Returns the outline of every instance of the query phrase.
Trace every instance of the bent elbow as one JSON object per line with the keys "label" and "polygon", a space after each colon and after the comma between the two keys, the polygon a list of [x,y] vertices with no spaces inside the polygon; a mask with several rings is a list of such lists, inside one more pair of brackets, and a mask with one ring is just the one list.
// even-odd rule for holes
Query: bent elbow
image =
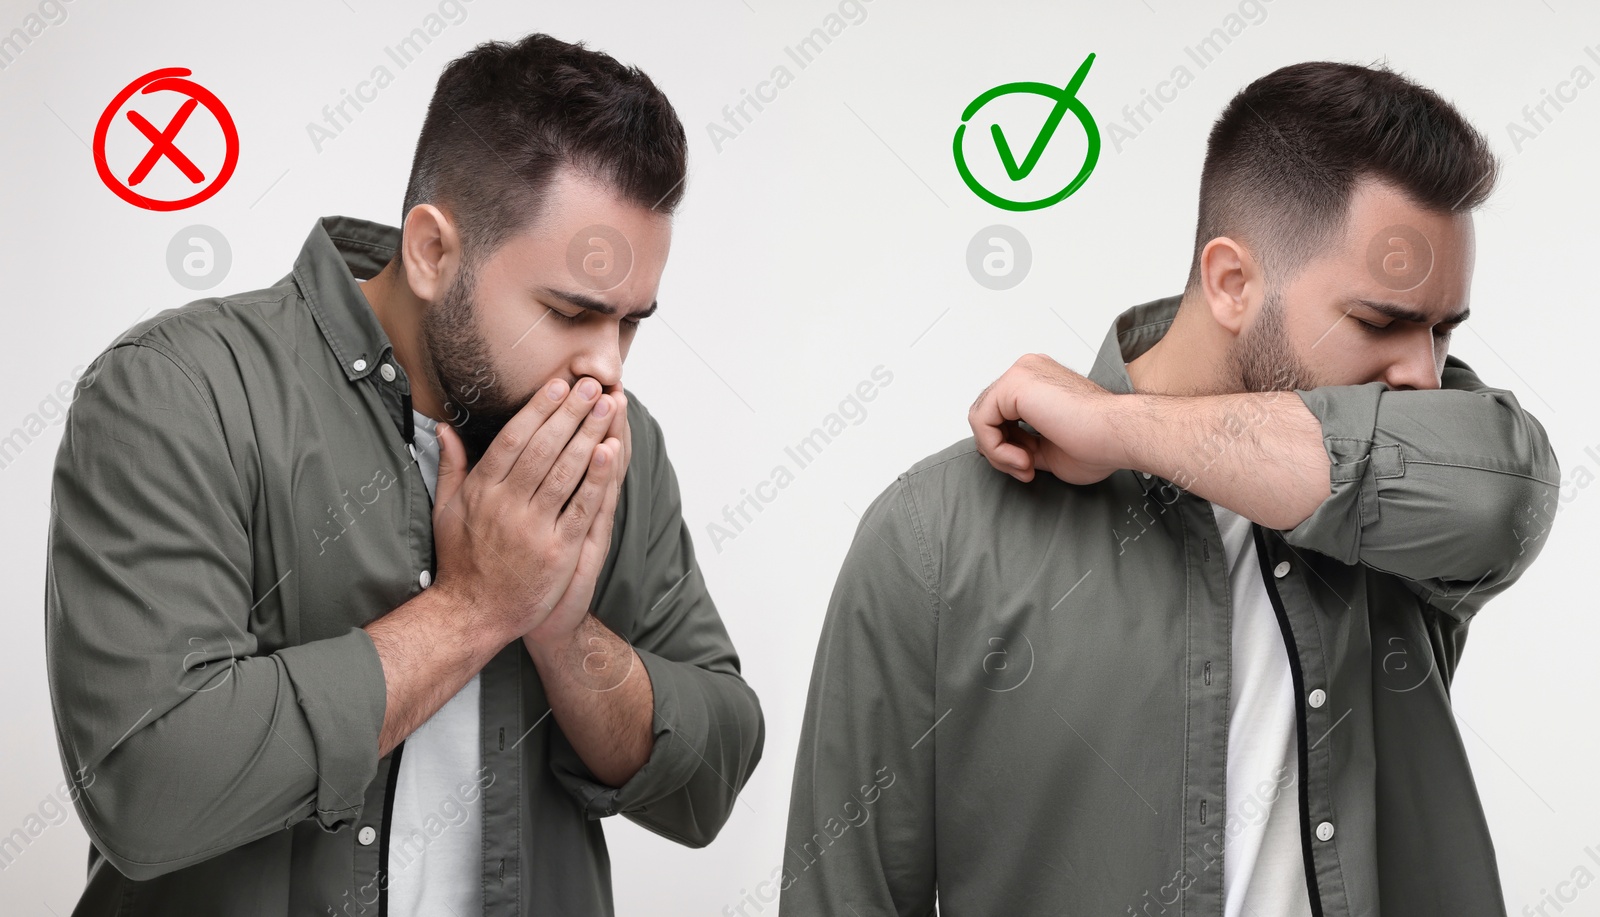
{"label": "bent elbow", "polygon": [[78,790],[74,801],[80,820],[92,843],[112,867],[132,881],[149,881],[201,861],[215,857],[250,839],[239,837],[225,819],[202,820],[199,808],[179,808],[168,798],[132,777],[138,768],[112,766],[109,759],[96,766],[93,782]]}
{"label": "bent elbow", "polygon": [[151,820],[134,818],[125,819],[109,818],[89,807],[79,804],[80,817],[92,843],[109,864],[124,876],[133,881],[150,881],[181,868],[197,858],[170,855],[170,838],[160,836],[151,826]]}

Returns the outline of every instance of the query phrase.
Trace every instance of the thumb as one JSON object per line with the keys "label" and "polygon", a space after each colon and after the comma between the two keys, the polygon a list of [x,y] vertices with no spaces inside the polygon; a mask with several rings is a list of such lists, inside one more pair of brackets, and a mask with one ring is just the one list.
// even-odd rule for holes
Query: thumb
{"label": "thumb", "polygon": [[435,506],[442,506],[451,501],[462,485],[468,471],[464,445],[452,425],[446,422],[440,422],[436,431],[440,452],[435,488]]}

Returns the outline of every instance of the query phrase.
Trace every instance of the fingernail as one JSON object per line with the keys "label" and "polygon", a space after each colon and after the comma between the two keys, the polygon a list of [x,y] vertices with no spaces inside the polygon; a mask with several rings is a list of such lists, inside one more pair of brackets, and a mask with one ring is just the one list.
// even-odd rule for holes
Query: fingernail
{"label": "fingernail", "polygon": [[611,400],[608,398],[598,402],[594,408],[592,413],[597,417],[603,418],[608,415],[611,409]]}
{"label": "fingernail", "polygon": [[599,391],[599,383],[592,378],[586,377],[578,383],[577,393],[586,400],[595,397]]}
{"label": "fingernail", "polygon": [[566,392],[566,383],[560,379],[555,379],[547,387],[547,394],[553,400],[559,401],[563,398]]}

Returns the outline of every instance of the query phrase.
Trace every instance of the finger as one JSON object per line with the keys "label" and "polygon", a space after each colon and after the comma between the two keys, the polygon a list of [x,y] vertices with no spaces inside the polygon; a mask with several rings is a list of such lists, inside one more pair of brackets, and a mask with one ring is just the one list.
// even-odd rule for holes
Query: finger
{"label": "finger", "polygon": [[[612,420],[613,402],[609,395],[599,395],[593,409],[583,419],[581,426],[561,450],[555,461],[539,481],[533,481],[527,502],[553,521],[578,486],[587,466],[591,463],[595,446],[603,439]],[[523,471],[524,462],[520,462],[507,479],[517,481],[519,486],[528,481],[526,477],[536,465],[528,464],[530,471]],[[524,458],[533,451],[530,447]]]}
{"label": "finger", "polygon": [[1009,422],[1003,426],[1005,441],[996,449],[997,457],[1021,469],[1026,469],[1036,464],[1045,443],[1041,437],[1022,428],[1014,422]]}
{"label": "finger", "polygon": [[[567,394],[560,405],[528,439],[500,483],[517,491],[522,500],[527,501],[554,469],[575,432],[582,428],[601,399],[598,383],[588,377],[581,377]],[[588,459],[583,455],[576,470],[569,465],[565,469],[568,474],[581,473],[581,463]]]}
{"label": "finger", "polygon": [[571,500],[562,510],[556,524],[558,533],[563,540],[573,544],[582,540],[588,535],[598,510],[604,506],[609,497],[608,492],[615,489],[612,482],[617,455],[616,440],[610,439],[596,445],[589,457],[587,471]]}
{"label": "finger", "polygon": [[621,444],[620,460],[618,465],[617,476],[620,481],[630,466],[632,449],[630,424],[627,411],[628,401],[620,382],[611,394],[615,401],[616,421],[607,433],[617,437]]}
{"label": "finger", "polygon": [[565,404],[570,392],[566,380],[558,378],[550,381],[525,404],[505,425],[479,461],[477,467],[488,483],[498,484],[507,476],[537,432],[543,430],[547,421]]}
{"label": "finger", "polygon": [[1033,462],[1031,455],[1023,446],[1007,443],[1002,443],[993,450],[982,454],[996,470],[1013,476],[1025,481],[1029,479]]}
{"label": "finger", "polygon": [[434,504],[437,508],[449,504],[462,485],[468,472],[464,445],[450,423],[439,423],[435,429],[440,451],[435,490]]}
{"label": "finger", "polygon": [[[620,463],[608,459],[601,469],[610,469],[603,485],[603,498],[598,510],[594,512],[585,540],[575,576],[592,586],[597,579],[609,550],[616,507],[620,490],[615,485],[617,471],[620,467]],[[620,441],[608,440],[601,445],[615,454],[620,451]]]}
{"label": "finger", "polygon": [[969,423],[979,448],[987,457],[1004,444],[1004,435],[1001,428],[1006,421],[1018,418],[1007,417],[1004,408],[1004,402],[1008,388],[997,382],[991,385],[969,411]]}
{"label": "finger", "polygon": [[1024,482],[1031,480],[1046,444],[1039,438],[1025,432],[1020,432],[1019,442],[1008,444],[1007,457],[1016,455],[1016,461],[1012,468],[1014,475]]}
{"label": "finger", "polygon": [[[616,505],[617,440],[609,438],[596,446],[594,460],[586,477],[586,484],[564,511],[563,518],[571,517],[573,532],[587,525],[574,567],[562,583],[560,597],[554,604],[554,611],[535,626],[539,626],[556,615],[582,615],[586,611],[608,554]],[[599,507],[594,511],[588,501],[599,498]]]}
{"label": "finger", "polygon": [[[548,612],[555,612],[574,589],[587,588],[591,594],[598,577],[598,569],[591,571],[585,565],[586,545],[590,530],[596,520],[596,508],[605,508],[605,492],[610,489],[609,473],[615,466],[616,451],[612,440],[596,444],[590,455],[588,464],[570,501],[562,507],[555,521],[557,536],[562,543],[560,556],[570,559],[552,571],[551,584],[543,606]],[[578,547],[576,557],[572,556],[570,547],[576,543]],[[542,617],[532,626],[537,627],[546,619]],[[606,536],[609,545],[609,529]]]}

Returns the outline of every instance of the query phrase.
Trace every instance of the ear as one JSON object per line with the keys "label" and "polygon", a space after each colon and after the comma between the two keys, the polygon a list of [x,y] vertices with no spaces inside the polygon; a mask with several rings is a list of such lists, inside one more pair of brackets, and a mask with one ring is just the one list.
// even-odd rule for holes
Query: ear
{"label": "ear", "polygon": [[432,302],[442,297],[461,264],[461,247],[459,233],[448,215],[433,205],[424,203],[414,206],[404,220],[402,243],[405,281],[413,294],[423,301]]}
{"label": "ear", "polygon": [[1242,333],[1250,315],[1263,300],[1265,292],[1264,278],[1259,264],[1245,244],[1226,236],[1219,236],[1210,240],[1203,249],[1200,260],[1201,294],[1215,322],[1234,335]]}

